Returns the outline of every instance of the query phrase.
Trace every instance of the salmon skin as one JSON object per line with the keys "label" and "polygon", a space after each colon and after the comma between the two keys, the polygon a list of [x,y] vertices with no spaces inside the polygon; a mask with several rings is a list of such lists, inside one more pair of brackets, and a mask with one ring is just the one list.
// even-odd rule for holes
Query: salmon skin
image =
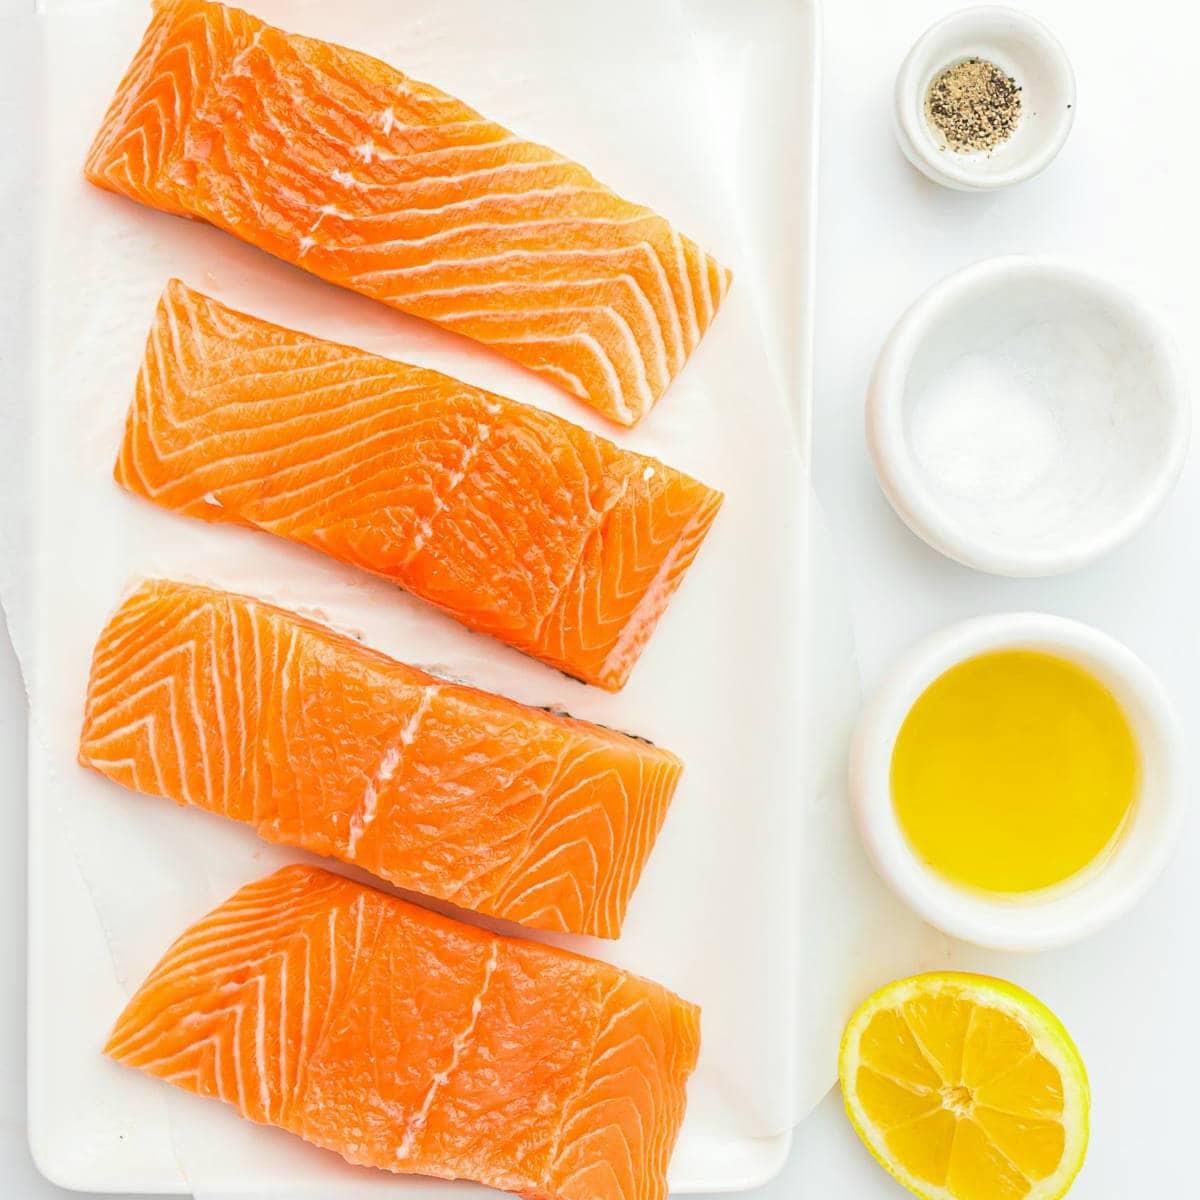
{"label": "salmon skin", "polygon": [[482,342],[548,378],[616,422],[632,426],[653,406],[681,370],[712,320],[730,281],[730,273],[650,209],[628,202],[572,161],[481,116],[457,99],[354,50],[280,31],[237,9],[197,0],[159,0],[141,46],[120,85],[85,162],[90,182],[170,213],[202,219],[313,274]]}
{"label": "salmon skin", "polygon": [[94,655],[79,751],[79,762],[132,789],[200,807],[252,825],[266,839],[339,858],[400,886],[532,927],[615,938],[680,776],[680,759],[644,741],[428,675],[290,612],[236,594],[156,579],[143,584],[126,600],[101,634]]}
{"label": "salmon skin", "polygon": [[173,280],[159,302],[114,474],[120,485],[178,513],[258,528],[304,544],[387,579],[439,607],[475,631],[488,633],[584,682],[620,690],[718,512],[721,494],[652,458],[632,453],[558,418],[439,374],[296,333],[233,311]]}
{"label": "salmon skin", "polygon": [[293,865],[245,887],[180,937],[130,1000],[111,1034],[105,1054],[195,1093],[224,1100],[249,1120],[280,1127],[359,1165],[443,1178],[471,1180],[540,1200],[666,1200],[666,1169],[685,1112],[685,1086],[699,1053],[699,1010],[663,987],[599,961],[467,926],[317,868]]}

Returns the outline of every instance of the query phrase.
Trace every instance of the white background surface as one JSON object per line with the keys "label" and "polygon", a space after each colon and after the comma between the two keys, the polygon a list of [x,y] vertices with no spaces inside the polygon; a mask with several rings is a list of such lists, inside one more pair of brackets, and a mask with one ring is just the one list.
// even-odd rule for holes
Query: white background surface
{"label": "white background surface", "polygon": [[[890,81],[910,42],[945,9],[939,0],[829,0],[827,7],[816,369],[815,482],[842,555],[865,681],[869,687],[895,652],[940,624],[978,613],[1030,607],[1088,620],[1123,639],[1158,672],[1177,703],[1187,736],[1200,720],[1200,532],[1200,469],[1193,453],[1178,492],[1146,533],[1101,563],[1061,581],[994,581],[943,561],[903,530],[874,484],[862,439],[862,396],[874,354],[894,319],[917,291],[958,266],[995,253],[1050,252],[1074,258],[1133,287],[1173,325],[1192,378],[1200,381],[1196,146],[1193,54],[1200,18],[1175,0],[1143,0],[1133,9],[1086,0],[1041,0],[1032,6],[1066,43],[1079,77],[1079,116],[1063,154],[1045,175],[1011,192],[978,196],[944,192],[917,175],[899,156],[890,128]],[[1098,1200],[1189,1197],[1196,1187],[1187,1174],[1200,1063],[1194,999],[1200,992],[1200,942],[1193,925],[1200,903],[1200,837],[1192,820],[1176,861],[1152,896],[1119,925],[1068,951],[1036,957],[996,957],[957,947],[955,964],[999,973],[1031,988],[1057,1010],[1076,1037],[1090,1069],[1094,1097],[1092,1150],[1072,1196]],[[60,1194],[36,1178],[24,1144],[24,700],[10,651],[0,648],[0,775],[7,812],[0,897],[0,1195],[36,1198]],[[800,1130],[790,1164],[764,1197],[815,1198],[843,1193],[865,1200],[902,1195],[859,1148],[832,1095]],[[23,63],[1,53],[8,39],[0,26],[0,127],[25,126],[30,109]],[[0,162],[0,230],[19,229],[30,199],[22,186],[22,159],[7,148]],[[9,287],[3,296],[0,378],[10,379],[27,301]],[[1,0],[0,12],[24,11],[27,4]],[[5,244],[3,280],[15,278]]]}

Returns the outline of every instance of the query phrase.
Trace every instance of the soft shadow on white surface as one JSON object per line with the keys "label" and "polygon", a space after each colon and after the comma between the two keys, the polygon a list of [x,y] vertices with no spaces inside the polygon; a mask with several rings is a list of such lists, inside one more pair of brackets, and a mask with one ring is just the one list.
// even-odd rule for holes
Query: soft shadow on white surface
{"label": "soft shadow on white surface", "polygon": [[[25,722],[25,697],[17,661],[6,632],[0,635],[0,794],[6,815],[3,845],[0,859],[0,1009],[0,1194],[19,1199],[66,1194],[42,1180],[29,1154],[26,1133],[25,1070],[26,996],[25,981],[27,856],[24,848],[26,829]],[[7,369],[12,360],[4,354],[0,361]]]}
{"label": "soft shadow on white surface", "polygon": [[[0,1195],[18,1200],[43,1200],[74,1195],[52,1185],[41,1176],[30,1155],[26,1130],[26,1041],[27,861],[26,698],[20,668],[6,626],[0,636],[0,803],[5,813],[5,832],[0,847]],[[32,318],[30,235],[35,201],[28,186],[32,173],[31,113],[26,99],[36,86],[39,63],[33,36],[33,1],[0,0],[0,129],[8,134],[0,167],[0,287],[0,444],[11,447],[3,414],[27,396]],[[24,471],[24,457],[9,452],[0,468],[9,479]],[[7,523],[0,523],[0,556],[9,556],[15,549],[6,537],[21,535]],[[27,548],[21,545],[15,552],[27,557]]]}

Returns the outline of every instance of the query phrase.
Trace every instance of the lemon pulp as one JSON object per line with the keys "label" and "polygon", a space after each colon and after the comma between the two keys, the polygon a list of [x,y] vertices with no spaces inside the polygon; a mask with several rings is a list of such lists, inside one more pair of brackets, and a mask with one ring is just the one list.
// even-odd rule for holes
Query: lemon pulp
{"label": "lemon pulp", "polygon": [[860,1007],[847,1026],[839,1056],[839,1073],[847,1112],[857,1132],[881,1164],[912,1192],[929,1200],[1055,1200],[1065,1194],[1083,1162],[1088,1139],[1090,1093],[1083,1063],[1065,1028],[1045,1006],[1023,990],[998,979],[948,972],[913,977],[881,988]]}
{"label": "lemon pulp", "polygon": [[963,661],[935,680],[915,702],[897,736],[891,763],[891,791],[897,819],[914,852],[936,872],[961,885],[998,893],[1028,892],[1058,884],[1086,868],[1118,840],[1138,791],[1139,759],[1135,737],[1116,699],[1098,679],[1072,662],[1041,652],[1014,650],[989,653]]}

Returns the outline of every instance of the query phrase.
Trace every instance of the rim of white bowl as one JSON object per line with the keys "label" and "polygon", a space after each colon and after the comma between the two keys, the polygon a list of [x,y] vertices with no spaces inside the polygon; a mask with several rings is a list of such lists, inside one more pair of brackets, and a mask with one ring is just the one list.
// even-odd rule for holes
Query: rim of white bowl
{"label": "rim of white bowl", "polygon": [[[864,709],[855,732],[850,761],[850,798],[861,838],[878,873],[894,892],[930,924],[957,938],[996,950],[1039,951],[1066,945],[1092,933],[1130,910],[1160,875],[1178,842],[1184,817],[1178,728],[1168,697],[1153,672],[1125,645],[1090,625],[1050,614],[1019,612],[975,618],[935,632],[900,656]],[[1139,794],[1118,843],[1107,856],[1062,885],[1025,897],[998,897],[957,886],[920,861],[897,821],[891,790],[891,762],[896,737],[913,704],[932,682],[958,663],[987,652],[1008,649],[1039,650],[1077,663],[1113,691],[1134,731],[1142,766]]]}
{"label": "rim of white bowl", "polygon": [[[1076,107],[1076,82],[1071,62],[1058,38],[1040,21],[1021,10],[1001,5],[979,5],[958,10],[935,22],[916,41],[900,67],[894,91],[894,113],[901,144],[910,161],[932,180],[963,190],[992,190],[1025,181],[1041,172],[1057,157],[1073,126]],[[956,33],[968,44],[973,33],[993,20],[1011,23],[1037,45],[1049,71],[1056,76],[1061,103],[1053,135],[1039,151],[1016,159],[1008,170],[978,171],[973,156],[953,156],[941,150],[925,123],[923,90],[927,80],[931,46]],[[954,60],[952,56],[941,65]]]}
{"label": "rim of white bowl", "polygon": [[[1173,489],[1184,464],[1191,435],[1191,407],[1185,395],[1183,374],[1175,344],[1157,317],[1129,292],[1104,278],[1051,256],[996,256],[962,268],[932,285],[904,312],[884,343],[871,377],[867,403],[867,436],[877,478],[893,508],[910,529],[936,550],[966,566],[994,574],[1015,577],[1043,577],[1074,570],[1107,553],[1133,536],[1158,512]],[[1156,369],[1165,383],[1162,399],[1170,414],[1168,445],[1152,481],[1136,504],[1109,527],[1068,546],[1018,552],[998,549],[964,534],[937,503],[911,453],[904,431],[904,402],[906,383],[916,352],[938,325],[968,296],[1014,278],[1052,277],[1098,299],[1135,333],[1153,355]]]}

